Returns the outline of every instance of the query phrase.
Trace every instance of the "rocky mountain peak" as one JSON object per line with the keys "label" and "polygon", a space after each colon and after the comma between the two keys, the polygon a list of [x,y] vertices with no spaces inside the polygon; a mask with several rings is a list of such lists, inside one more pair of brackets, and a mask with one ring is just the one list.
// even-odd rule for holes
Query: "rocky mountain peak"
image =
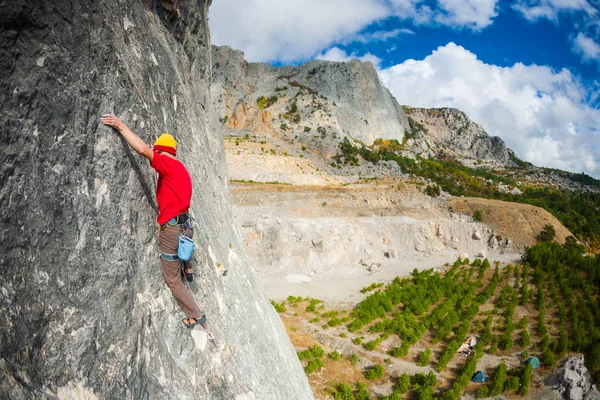
{"label": "rocky mountain peak", "polygon": [[387,89],[382,85],[372,64],[354,60],[350,62],[335,62],[315,60],[299,66],[274,67],[263,63],[245,63],[240,53],[230,48],[213,46],[213,84],[211,89],[214,113],[212,121],[214,129],[223,129],[226,135],[238,135],[248,133],[260,136],[268,136],[301,142],[310,148],[329,156],[336,152],[339,141],[346,137],[368,144],[379,138],[402,141],[404,134],[410,127],[402,109]]}
{"label": "rocky mountain peak", "polygon": [[498,137],[490,137],[480,125],[474,122],[462,111],[452,108],[443,108],[429,109],[404,106],[404,110],[407,115],[412,128],[413,137],[420,139],[425,139],[432,150],[437,153],[441,152],[457,158],[467,165],[478,165],[483,164],[491,166],[503,166],[511,163],[510,153],[503,140]]}
{"label": "rocky mountain peak", "polygon": [[299,66],[274,67],[264,63],[249,63],[244,60],[243,53],[226,46],[213,46],[213,80],[211,91],[214,111],[212,125],[214,129],[222,130],[226,136],[240,136],[249,135],[300,143],[329,158],[337,152],[339,144],[345,137],[358,144],[370,145],[377,139],[397,140],[413,153],[428,158],[443,154],[457,159],[467,165],[498,167],[510,165],[513,157],[500,137],[490,137],[480,125],[470,120],[464,112],[451,108],[427,109],[407,106],[401,107],[388,89],[382,84],[372,63],[357,60],[338,62],[314,60]]}

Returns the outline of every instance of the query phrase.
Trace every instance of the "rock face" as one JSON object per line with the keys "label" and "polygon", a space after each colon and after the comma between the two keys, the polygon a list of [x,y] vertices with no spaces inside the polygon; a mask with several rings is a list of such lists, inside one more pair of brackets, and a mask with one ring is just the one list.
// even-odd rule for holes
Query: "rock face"
{"label": "rock face", "polygon": [[[43,398],[132,399],[308,399],[313,397],[301,367],[279,319],[250,268],[239,237],[232,224],[222,138],[209,128],[211,57],[207,18],[209,1],[182,2],[171,0],[141,2],[84,0],[77,2],[17,0],[4,4],[0,20],[0,89],[2,116],[0,120],[0,235],[2,248],[0,266],[0,398],[21,399]],[[187,165],[195,185],[191,211],[196,217],[196,282],[191,286],[217,340],[218,350],[199,326],[190,332],[180,324],[183,316],[162,279],[159,265],[153,176],[147,162],[133,153],[116,133],[98,123],[100,114],[114,112],[148,143],[167,130],[178,138],[179,158]]]}
{"label": "rock face", "polygon": [[436,151],[443,151],[464,161],[471,158],[471,162],[485,162],[493,164],[506,165],[510,163],[510,156],[509,151],[500,137],[490,137],[481,126],[473,122],[461,111],[449,108],[430,109],[403,107],[411,121],[413,134],[418,139],[426,139],[427,143]]}
{"label": "rock face", "polygon": [[571,400],[600,400],[600,393],[592,382],[591,377],[584,363],[584,357],[580,355],[576,356],[572,356],[563,361],[559,367],[558,372],[547,377],[543,380],[545,385],[554,387],[559,393],[563,394],[563,398]]}
{"label": "rock face", "polygon": [[[488,237],[495,237],[490,229],[479,223],[474,223],[471,217],[460,216],[450,217],[441,202],[418,193],[403,194],[394,187],[380,186],[368,189],[348,188],[305,189],[284,185],[269,188],[236,184],[232,189],[233,213],[247,252],[270,296],[278,300],[290,295],[315,297],[329,301],[345,301],[371,282],[392,280],[398,275],[402,276],[417,268],[422,269],[454,262],[461,253],[468,254],[463,257],[489,256],[490,260],[508,257],[513,249],[496,244],[495,250],[487,246]],[[480,231],[480,241],[473,238],[474,230]]]}
{"label": "rock face", "polygon": [[306,144],[309,148],[321,151],[326,156],[336,152],[339,141],[346,137],[358,140],[368,145],[378,138],[402,141],[405,131],[410,130],[408,121],[402,109],[387,88],[383,86],[373,65],[355,60],[348,62],[312,61],[300,66],[273,67],[262,63],[247,63],[243,58],[243,53],[225,46],[219,47],[213,46],[213,84],[211,89],[214,113],[212,124],[214,129],[223,129],[225,134],[238,135],[249,134],[284,138]]}

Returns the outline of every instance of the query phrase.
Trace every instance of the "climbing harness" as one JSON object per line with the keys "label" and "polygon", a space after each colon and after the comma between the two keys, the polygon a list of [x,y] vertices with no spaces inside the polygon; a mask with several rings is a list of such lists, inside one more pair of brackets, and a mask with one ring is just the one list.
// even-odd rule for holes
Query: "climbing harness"
{"label": "climbing harness", "polygon": [[161,257],[168,261],[176,261],[180,259],[178,256],[178,254],[170,254],[159,251]]}

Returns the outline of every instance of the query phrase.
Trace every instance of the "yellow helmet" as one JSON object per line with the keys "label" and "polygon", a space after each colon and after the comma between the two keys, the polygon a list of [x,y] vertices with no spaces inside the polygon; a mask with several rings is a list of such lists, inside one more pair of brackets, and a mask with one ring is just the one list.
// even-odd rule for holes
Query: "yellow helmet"
{"label": "yellow helmet", "polygon": [[168,133],[163,133],[156,141],[153,148],[156,150],[164,151],[171,154],[176,155],[176,149],[177,143],[173,136]]}

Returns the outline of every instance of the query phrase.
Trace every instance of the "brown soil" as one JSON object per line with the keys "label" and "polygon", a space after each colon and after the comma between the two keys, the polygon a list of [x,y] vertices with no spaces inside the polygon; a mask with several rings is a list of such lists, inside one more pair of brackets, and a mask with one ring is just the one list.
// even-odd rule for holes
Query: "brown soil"
{"label": "brown soil", "polygon": [[545,224],[550,224],[555,228],[557,241],[564,243],[565,238],[572,234],[557,219],[544,209],[530,205],[496,200],[477,198],[456,198],[448,201],[448,205],[455,211],[459,213],[472,216],[476,210],[481,210],[483,215],[483,222],[491,227],[501,236],[510,238],[517,245],[521,247],[534,245],[537,241],[537,237]]}

